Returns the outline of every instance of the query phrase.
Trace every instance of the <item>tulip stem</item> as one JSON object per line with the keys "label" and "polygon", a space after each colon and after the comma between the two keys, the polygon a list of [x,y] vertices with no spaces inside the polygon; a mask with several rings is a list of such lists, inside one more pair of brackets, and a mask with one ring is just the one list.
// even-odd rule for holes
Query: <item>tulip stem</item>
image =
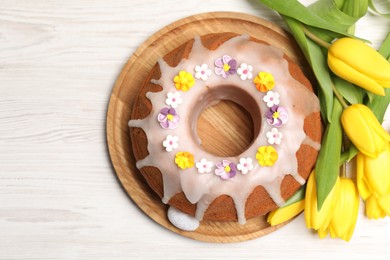
{"label": "tulip stem", "polygon": [[349,106],[348,105],[341,94],[340,93],[337,89],[334,84],[332,84],[332,88],[333,92],[338,100],[339,100],[344,109],[345,109]]}
{"label": "tulip stem", "polygon": [[341,167],[341,172],[340,177],[347,177],[346,172],[346,163],[343,163]]}
{"label": "tulip stem", "polygon": [[302,24],[302,29],[305,35],[309,37],[312,40],[319,45],[327,49],[331,46],[331,44],[327,42],[320,38],[309,30]]}

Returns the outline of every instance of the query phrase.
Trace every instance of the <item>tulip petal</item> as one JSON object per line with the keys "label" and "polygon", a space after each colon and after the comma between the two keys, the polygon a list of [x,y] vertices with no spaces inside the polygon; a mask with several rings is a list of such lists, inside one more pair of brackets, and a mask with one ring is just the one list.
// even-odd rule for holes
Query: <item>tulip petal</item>
{"label": "tulip petal", "polygon": [[352,236],[355,227],[358,214],[359,204],[359,195],[356,187],[354,183],[351,179],[345,178],[340,178],[340,185],[336,204],[334,208],[334,214],[331,221],[329,230],[330,230],[331,237],[335,238],[337,237],[341,238],[346,241],[349,241]]}
{"label": "tulip petal", "polygon": [[317,206],[317,196],[315,175],[314,170],[311,174],[307,183],[306,193],[305,200],[305,220],[307,228],[312,228],[315,230],[319,230],[321,227],[324,231],[328,226],[332,217],[332,209],[334,206],[335,198],[338,191],[339,179],[338,177],[336,183],[332,190],[327,197],[324,202],[319,212]]}
{"label": "tulip petal", "polygon": [[372,194],[371,191],[371,190],[367,183],[365,176],[365,164],[364,166],[365,155],[361,153],[358,153],[356,160],[357,176],[357,184],[359,192],[363,199],[364,200],[365,200]]}
{"label": "tulip petal", "polygon": [[[365,118],[367,122],[378,135],[379,136],[386,140],[390,142],[390,135],[382,126],[371,110],[366,106],[359,104],[357,104],[357,106],[363,118]],[[383,146],[387,145],[385,144],[387,143],[383,142]]]}
{"label": "tulip petal", "polygon": [[387,194],[390,194],[390,152],[388,148],[386,150],[379,154],[377,158],[372,158],[366,157],[364,161],[364,175],[365,175],[371,191],[376,193],[380,196]]}
{"label": "tulip petal", "polygon": [[378,202],[380,206],[383,210],[387,216],[390,216],[390,194],[388,194],[381,196],[378,200]]}
{"label": "tulip petal", "polygon": [[[343,111],[341,117],[341,121],[345,132],[354,145],[363,153],[367,155],[372,157],[376,157],[375,141],[370,128],[365,121],[365,119],[361,114],[358,109],[356,105],[351,105]],[[357,128],[360,131],[356,131]]]}
{"label": "tulip petal", "polygon": [[373,93],[381,96],[385,96],[385,92],[382,86],[377,83],[376,81],[365,75],[361,73],[342,61],[336,58],[330,53],[328,55],[328,65],[331,70],[338,76],[346,80],[347,81],[357,85],[360,87],[365,89]]}
{"label": "tulip petal", "polygon": [[[388,87],[390,84],[390,63],[373,48],[361,41],[356,39],[345,37],[334,42],[329,49],[328,62],[341,61],[343,65],[338,64],[343,68],[336,67],[337,72],[334,73],[346,79],[344,76],[353,77],[351,81],[347,79],[349,81],[369,90],[370,90],[371,86],[367,84],[371,81],[375,81],[376,88],[378,86],[384,86]],[[343,76],[341,76],[337,73],[341,73]],[[354,74],[350,74],[352,70]],[[359,78],[360,74],[363,78]],[[332,65],[331,69],[333,70]]]}
{"label": "tulip petal", "polygon": [[386,215],[385,211],[382,209],[378,203],[378,197],[376,194],[372,194],[366,201],[365,203],[366,215],[369,219],[375,219],[384,218]]}
{"label": "tulip petal", "polygon": [[270,213],[267,218],[267,222],[272,226],[274,226],[284,222],[296,216],[304,210],[305,200],[301,200],[297,202],[289,205],[285,207],[282,207]]}
{"label": "tulip petal", "polygon": [[390,135],[386,131],[381,125],[375,116],[369,108],[361,104],[354,104],[345,109],[341,117],[341,121],[344,129],[346,133],[349,138],[359,150],[361,152],[368,156],[375,158],[381,152],[385,149],[388,144],[390,140]]}

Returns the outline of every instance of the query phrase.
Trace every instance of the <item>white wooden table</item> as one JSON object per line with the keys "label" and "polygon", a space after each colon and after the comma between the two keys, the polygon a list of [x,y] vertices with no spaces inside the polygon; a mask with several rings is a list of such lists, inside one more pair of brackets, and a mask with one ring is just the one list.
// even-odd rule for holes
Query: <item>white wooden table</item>
{"label": "white wooden table", "polygon": [[[237,11],[259,16],[283,25],[279,17],[254,0],[204,0],[182,1],[136,0],[106,1],[66,0],[58,1],[0,0],[0,259],[252,259],[271,258],[278,259],[297,258],[304,259],[361,258],[390,259],[390,220],[369,221],[363,214],[362,207],[354,236],[349,243],[339,240],[326,239],[320,240],[315,233],[308,231],[301,216],[285,227],[267,236],[251,241],[235,244],[211,244],[190,240],[162,228],[142,213],[121,188],[111,164],[107,149],[105,135],[105,119],[109,96],[116,78],[129,57],[142,42],[159,29],[178,19],[201,12],[218,11]],[[390,27],[390,22],[370,14],[358,24],[357,35],[370,39],[377,48]],[[384,127],[389,130],[389,115]]]}

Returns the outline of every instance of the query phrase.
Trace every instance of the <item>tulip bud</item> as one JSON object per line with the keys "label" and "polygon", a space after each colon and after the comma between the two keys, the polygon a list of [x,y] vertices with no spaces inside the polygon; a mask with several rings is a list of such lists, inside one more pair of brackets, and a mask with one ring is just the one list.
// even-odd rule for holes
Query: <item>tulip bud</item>
{"label": "tulip bud", "polygon": [[325,227],[327,227],[331,219],[332,215],[332,209],[334,205],[335,201],[335,193],[337,192],[339,183],[339,177],[336,182],[332,190],[327,197],[324,202],[320,210],[318,212],[317,196],[317,192],[315,176],[315,172],[313,171],[310,176],[307,185],[305,199],[305,220],[307,228],[311,228],[315,230]]}
{"label": "tulip bud", "polygon": [[357,158],[357,181],[359,193],[365,201],[367,218],[374,219],[382,218],[386,216],[390,216],[390,146],[388,145],[386,149],[375,158],[371,158],[364,155],[365,154],[358,153]]}
{"label": "tulip bud", "polygon": [[352,236],[355,227],[358,214],[359,204],[359,196],[358,191],[354,182],[350,179],[342,177],[339,184],[339,191],[337,192],[335,205],[333,211],[333,215],[330,222],[328,227],[322,228],[318,231],[321,238],[325,237],[329,231],[332,238],[341,238],[346,241],[349,241]]}
{"label": "tulip bud", "polygon": [[272,226],[274,226],[282,223],[288,220],[293,218],[303,211],[305,203],[303,199],[294,203],[284,207],[279,208],[269,213],[268,217],[267,218],[267,222]]}
{"label": "tulip bud", "polygon": [[379,196],[377,194],[373,194],[365,201],[366,207],[366,216],[370,219],[374,219],[383,218],[386,216],[390,216],[390,194]]}
{"label": "tulip bud", "polygon": [[390,149],[388,144],[387,149],[386,149],[375,158],[368,157],[361,153],[358,153],[356,161],[357,163],[356,167],[357,169],[357,181],[359,192],[365,201],[371,194],[375,193],[379,195],[390,194]]}
{"label": "tulip bud", "polygon": [[335,41],[328,49],[328,66],[336,75],[373,93],[379,95],[384,96],[385,94],[383,87],[390,87],[390,63],[374,49],[358,39],[347,38],[341,38]]}
{"label": "tulip bud", "polygon": [[381,125],[375,116],[372,112],[368,107],[361,104],[355,104],[350,106],[344,110],[341,116],[341,122],[345,132],[354,145],[357,147],[360,152],[364,154],[373,158],[377,158],[378,154],[385,150],[390,140],[390,135],[386,131]]}

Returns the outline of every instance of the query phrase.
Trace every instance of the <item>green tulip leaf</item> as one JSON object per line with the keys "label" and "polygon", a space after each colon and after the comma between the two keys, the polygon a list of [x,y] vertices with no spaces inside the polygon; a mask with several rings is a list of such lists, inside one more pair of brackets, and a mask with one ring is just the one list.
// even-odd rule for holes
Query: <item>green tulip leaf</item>
{"label": "green tulip leaf", "polygon": [[319,83],[320,89],[318,94],[320,98],[321,110],[322,116],[329,122],[331,122],[331,117],[333,102],[332,82],[326,59],[322,51],[321,47],[306,37],[302,27],[303,25],[298,21],[292,18],[286,16],[282,16],[284,20],[291,30],[293,35],[304,54],[306,58],[311,66],[316,77]]}
{"label": "green tulip leaf", "polygon": [[370,0],[369,1],[369,5],[370,9],[371,9],[378,14],[386,18],[390,18],[390,13],[383,13],[377,10],[376,5],[375,7],[374,1]]}
{"label": "green tulip leaf", "polygon": [[390,89],[386,87],[385,92],[385,96],[381,96],[375,95],[372,99],[368,101],[367,105],[372,111],[377,118],[379,122],[383,122],[383,120],[386,110],[390,103]]}
{"label": "green tulip leaf", "polygon": [[[321,17],[327,21],[331,21],[337,23],[339,28],[346,32],[350,27],[356,23],[358,19],[362,17],[362,15],[353,16],[346,14],[354,12],[351,10],[346,10],[349,12],[344,12],[337,7],[334,1],[324,0],[318,0],[307,8],[315,13],[320,15]],[[343,8],[349,6],[348,2],[351,1],[345,1]],[[354,0],[355,3],[352,3],[352,6],[356,6],[358,1]],[[366,9],[363,14],[364,15],[367,9],[367,4]]]}
{"label": "green tulip leaf", "polygon": [[[335,39],[343,37],[344,36],[340,34],[332,31],[330,31],[315,27],[308,27],[307,29],[315,35],[321,39],[327,42],[331,42]],[[326,55],[326,54],[327,53],[323,54]]]}
{"label": "green tulip leaf", "polygon": [[[323,10],[319,10],[315,7],[309,7],[315,10],[311,10],[303,5],[297,0],[285,0],[281,1],[271,0],[259,0],[260,2],[284,16],[287,16],[299,21],[304,24],[311,26],[320,28],[335,32],[345,36],[354,37],[353,35],[346,33],[348,27],[354,24],[353,19],[348,19],[347,23],[352,23],[348,26],[343,23],[339,23],[339,19],[334,19],[336,11],[340,15],[342,12],[336,10],[337,8],[328,7]],[[327,15],[327,19],[323,18],[319,14],[312,12],[314,11],[325,15],[324,11],[328,13],[331,10],[332,13]]]}
{"label": "green tulip leaf", "polygon": [[334,77],[335,86],[342,96],[351,104],[353,104],[362,103],[365,92],[364,90],[338,77]]}
{"label": "green tulip leaf", "polygon": [[[372,111],[377,118],[379,122],[382,122],[385,114],[386,110],[390,103],[390,90],[389,88],[385,88],[385,96],[381,96],[375,95],[368,101],[367,105]],[[389,33],[384,41],[378,51],[380,54],[386,58],[390,58],[390,33]]]}
{"label": "green tulip leaf", "polygon": [[364,16],[367,12],[368,8],[368,0],[357,0],[359,1],[353,0],[346,0],[342,2],[342,7],[339,7],[339,10],[340,8],[342,12],[354,18],[360,18]]}
{"label": "green tulip leaf", "polygon": [[389,59],[390,57],[390,33],[389,33],[383,42],[381,46],[378,51],[381,55],[387,59]]}
{"label": "green tulip leaf", "polygon": [[336,182],[339,172],[340,158],[340,154],[342,143],[342,128],[340,118],[342,111],[342,107],[339,101],[336,98],[333,103],[332,122],[327,125],[321,145],[321,147],[315,167],[316,178],[317,196],[318,210],[319,212],[325,200],[329,194],[332,190]]}
{"label": "green tulip leaf", "polygon": [[305,195],[306,185],[303,185],[289,198],[281,208],[286,207],[290,205],[300,201],[304,199],[305,197]]}
{"label": "green tulip leaf", "polygon": [[346,150],[346,151],[341,154],[340,159],[340,166],[346,162],[348,162],[356,156],[358,152],[358,149],[352,143],[350,147],[350,148]]}

